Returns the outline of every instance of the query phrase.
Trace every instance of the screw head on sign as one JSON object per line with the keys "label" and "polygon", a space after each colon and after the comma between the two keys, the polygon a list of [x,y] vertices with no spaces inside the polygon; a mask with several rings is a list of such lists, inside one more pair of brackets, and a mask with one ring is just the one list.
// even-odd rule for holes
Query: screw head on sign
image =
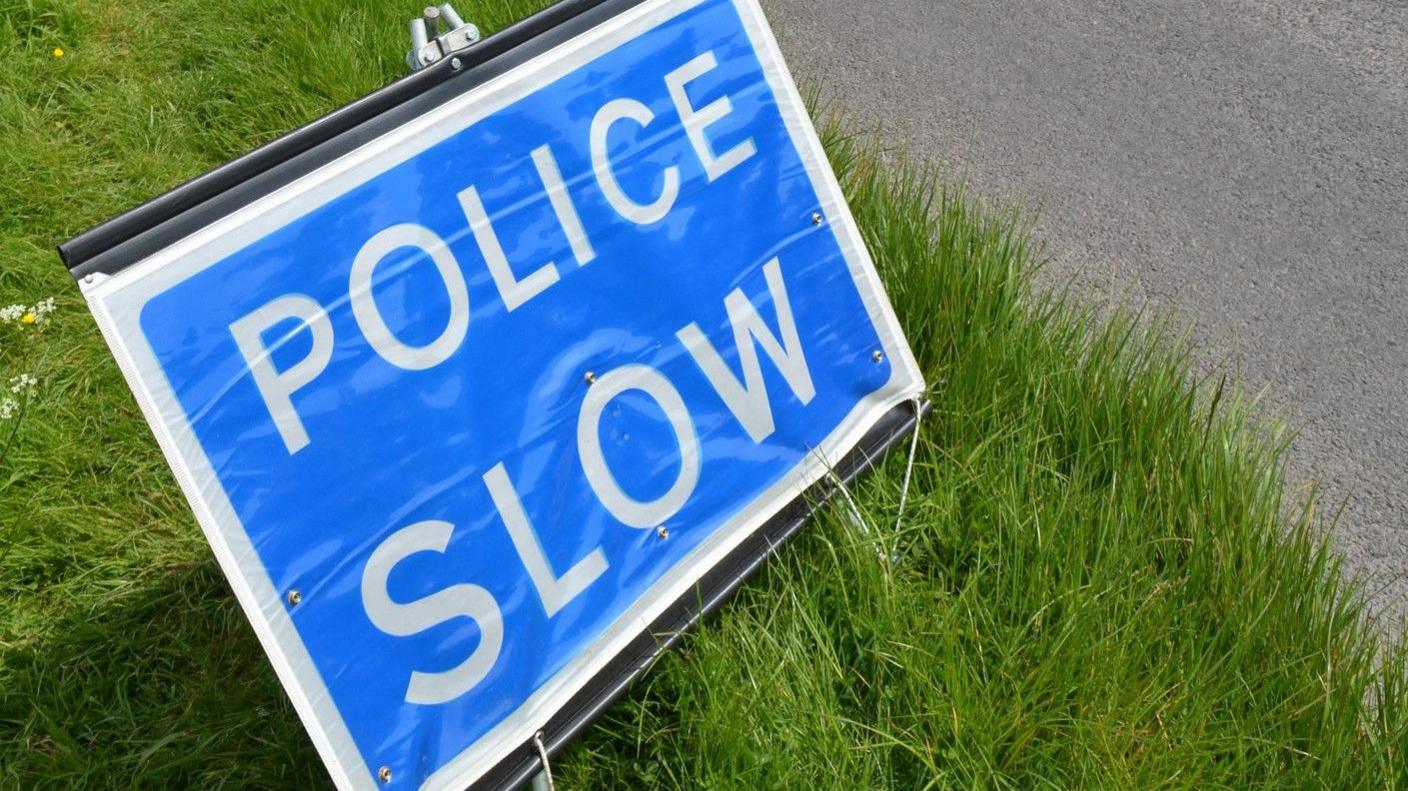
{"label": "screw head on sign", "polygon": [[597,378],[595,373],[591,371],[587,371],[584,375],[584,381],[589,385],[593,384]]}
{"label": "screw head on sign", "polygon": [[660,539],[667,539],[669,535],[669,531],[667,527],[663,525],[657,527],[656,532]]}
{"label": "screw head on sign", "polygon": [[297,606],[302,602],[303,597],[300,591],[296,589],[293,589],[288,592],[286,597],[287,601],[290,606]]}
{"label": "screw head on sign", "polygon": [[873,352],[872,357],[875,363],[879,364],[884,361],[884,356],[883,351],[877,350]]}
{"label": "screw head on sign", "polygon": [[84,276],[84,282],[88,284],[92,284],[95,280],[95,276],[91,273]]}
{"label": "screw head on sign", "polygon": [[812,217],[812,221],[814,225],[819,226],[823,224],[824,218],[822,214],[818,213],[813,213]]}
{"label": "screw head on sign", "polygon": [[392,772],[389,766],[381,766],[378,771],[378,778],[383,783],[389,783],[392,778]]}
{"label": "screw head on sign", "polygon": [[461,69],[462,65],[462,61],[457,57],[451,59],[451,63],[450,63],[452,71],[457,71]]}

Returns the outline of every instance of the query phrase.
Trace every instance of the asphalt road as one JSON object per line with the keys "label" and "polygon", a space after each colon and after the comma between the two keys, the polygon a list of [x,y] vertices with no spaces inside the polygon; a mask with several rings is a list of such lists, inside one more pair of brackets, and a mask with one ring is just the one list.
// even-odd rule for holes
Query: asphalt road
{"label": "asphalt road", "polygon": [[1054,257],[1051,276],[1172,312],[1188,323],[1210,362],[1238,369],[1242,380],[1302,433],[1290,459],[1296,485],[1317,481],[1331,503],[1348,500],[1337,537],[1351,570],[1365,574],[1379,612],[1408,614],[1408,217],[1408,0],[763,0],[796,75],[889,139],[945,164],[952,178],[965,173],[978,194],[1039,209],[1037,233]]}

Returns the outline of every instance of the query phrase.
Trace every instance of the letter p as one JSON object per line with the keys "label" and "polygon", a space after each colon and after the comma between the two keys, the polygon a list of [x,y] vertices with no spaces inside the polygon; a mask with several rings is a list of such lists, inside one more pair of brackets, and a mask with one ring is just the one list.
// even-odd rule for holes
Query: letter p
{"label": "letter p", "polygon": [[[291,401],[292,394],[312,381],[327,367],[333,351],[333,330],[324,307],[311,297],[299,294],[289,294],[276,299],[230,324],[230,330],[273,421],[291,456],[310,443],[309,437]],[[305,357],[283,371],[276,370],[272,358],[272,349],[264,344],[263,334],[280,323],[291,319],[300,320],[300,326],[282,335],[274,344],[273,349],[282,346],[306,328],[312,337],[311,349]]]}

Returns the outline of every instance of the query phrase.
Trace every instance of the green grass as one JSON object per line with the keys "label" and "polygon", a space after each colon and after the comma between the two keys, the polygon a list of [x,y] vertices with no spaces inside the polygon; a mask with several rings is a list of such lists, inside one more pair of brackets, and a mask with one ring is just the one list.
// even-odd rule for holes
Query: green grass
{"label": "green grass", "polygon": [[[1166,327],[1128,316],[1100,317],[1063,296],[1035,296],[1028,280],[1038,260],[1020,217],[991,209],[829,125],[828,145],[934,393],[902,529],[893,530],[904,459],[896,455],[853,489],[871,530],[829,509],[724,611],[670,655],[556,765],[561,788],[1381,788],[1408,787],[1404,650],[1365,625],[1359,589],[1345,582],[1314,508],[1286,498],[1282,435],[1259,424],[1249,403],[1219,379],[1195,385],[1197,367]],[[0,373],[28,365],[44,379],[14,447],[0,465],[0,787],[13,788],[319,787],[327,780],[51,244],[400,75],[406,5],[386,2],[0,0],[0,305],[57,295],[61,307],[36,346],[0,334]],[[473,18],[491,30],[545,3],[480,0]]]}

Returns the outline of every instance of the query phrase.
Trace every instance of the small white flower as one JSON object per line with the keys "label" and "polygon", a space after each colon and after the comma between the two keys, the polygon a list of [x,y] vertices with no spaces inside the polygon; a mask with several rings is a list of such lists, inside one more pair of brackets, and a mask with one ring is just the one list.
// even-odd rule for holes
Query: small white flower
{"label": "small white flower", "polygon": [[45,318],[55,310],[55,302],[54,298],[50,297],[41,301],[32,307],[32,312],[41,320]]}
{"label": "small white flower", "polygon": [[24,391],[32,390],[37,384],[37,379],[29,374],[22,373],[9,380],[11,394],[18,394]]}
{"label": "small white flower", "polygon": [[27,311],[26,306],[18,304],[13,304],[0,308],[0,321],[6,322],[19,320]]}
{"label": "small white flower", "polygon": [[6,421],[12,419],[18,408],[19,404],[13,397],[7,397],[2,401],[0,401],[0,420]]}

